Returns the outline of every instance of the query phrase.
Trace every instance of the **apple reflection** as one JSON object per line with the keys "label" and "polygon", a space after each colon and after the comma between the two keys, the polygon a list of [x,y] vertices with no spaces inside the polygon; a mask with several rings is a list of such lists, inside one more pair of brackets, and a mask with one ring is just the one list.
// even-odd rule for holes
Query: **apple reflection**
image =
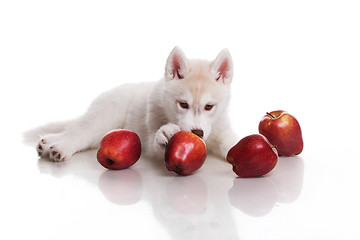
{"label": "apple reflection", "polygon": [[296,201],[299,197],[301,193],[303,183],[304,167],[304,163],[301,157],[297,156],[291,157],[280,157],[274,173],[271,177],[271,179],[277,187],[279,193],[277,202],[282,203],[291,203]]}
{"label": "apple reflection", "polygon": [[200,174],[185,176],[162,177],[156,176],[156,187],[152,188],[150,194],[149,189],[145,190],[147,198],[153,207],[154,214],[169,233],[171,239],[176,240],[189,239],[232,239],[239,239],[237,235],[237,226],[231,213],[231,207],[227,200],[226,194],[228,187],[223,187],[227,185],[228,179],[224,178],[205,178]]}
{"label": "apple reflection", "polygon": [[121,205],[129,205],[137,203],[142,197],[143,183],[141,175],[137,171],[133,169],[125,169],[117,171],[109,170],[102,173],[99,179],[98,185],[100,190],[106,198],[108,200],[113,203]]}
{"label": "apple reflection", "polygon": [[280,157],[276,168],[269,174],[262,177],[252,178],[235,178],[232,186],[228,193],[230,203],[234,207],[251,216],[258,217],[264,216],[271,212],[272,209],[276,203],[291,203],[297,200],[301,193],[303,180],[304,164],[302,159],[296,155],[292,157]]}
{"label": "apple reflection", "polygon": [[233,187],[230,189],[228,194],[230,202],[234,207],[239,209],[248,215],[253,216],[261,217],[267,214],[271,211],[277,200],[278,196],[278,192],[275,185],[265,177],[258,177],[256,178],[237,178],[234,180]]}
{"label": "apple reflection", "polygon": [[184,177],[177,177],[168,182],[166,186],[166,192],[172,206],[175,209],[180,213],[185,214],[190,214],[197,213],[203,211],[206,207],[208,195],[206,183],[199,177],[195,175]]}

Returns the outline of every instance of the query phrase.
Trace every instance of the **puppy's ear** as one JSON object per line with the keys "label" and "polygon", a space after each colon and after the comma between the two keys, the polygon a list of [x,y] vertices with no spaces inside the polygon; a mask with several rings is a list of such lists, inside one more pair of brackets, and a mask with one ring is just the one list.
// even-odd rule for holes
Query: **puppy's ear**
{"label": "puppy's ear", "polygon": [[183,79],[186,74],[188,70],[188,61],[185,55],[179,47],[175,47],[171,52],[167,60],[167,61],[165,69],[165,79],[169,81],[169,80],[178,79]]}
{"label": "puppy's ear", "polygon": [[223,49],[225,50],[221,51],[214,61],[212,63],[211,71],[216,81],[221,82],[219,83],[229,84],[232,82],[233,72],[233,65],[232,58],[228,49]]}

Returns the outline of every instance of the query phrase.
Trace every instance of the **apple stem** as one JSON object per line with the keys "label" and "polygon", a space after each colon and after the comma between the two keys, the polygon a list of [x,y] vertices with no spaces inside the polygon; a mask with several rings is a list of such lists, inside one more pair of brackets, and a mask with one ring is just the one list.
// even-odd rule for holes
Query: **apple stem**
{"label": "apple stem", "polygon": [[268,112],[265,113],[270,116],[270,117],[274,119],[275,117],[275,116]]}

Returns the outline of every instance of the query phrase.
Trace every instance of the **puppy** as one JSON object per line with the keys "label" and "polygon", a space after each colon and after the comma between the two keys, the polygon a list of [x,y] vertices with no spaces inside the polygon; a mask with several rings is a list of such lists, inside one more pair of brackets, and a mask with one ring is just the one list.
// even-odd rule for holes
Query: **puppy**
{"label": "puppy", "polygon": [[37,146],[37,151],[41,157],[48,157],[54,161],[63,161],[70,158],[74,153],[91,148],[97,147],[103,136],[111,130],[119,128],[131,130],[137,133],[142,141],[143,153],[151,158],[162,159],[164,155],[164,150],[170,138],[180,130],[190,131],[202,138],[206,143],[208,151],[224,159],[228,151],[236,139],[231,128],[227,113],[230,97],[230,88],[233,77],[233,63],[229,51],[225,49],[212,61],[187,59],[180,48],[176,47],[171,51],[166,63],[164,77],[159,81],[134,84],[126,84],[104,93],[94,100],[85,114],[75,119],[61,123],[51,124],[43,127],[42,135]]}

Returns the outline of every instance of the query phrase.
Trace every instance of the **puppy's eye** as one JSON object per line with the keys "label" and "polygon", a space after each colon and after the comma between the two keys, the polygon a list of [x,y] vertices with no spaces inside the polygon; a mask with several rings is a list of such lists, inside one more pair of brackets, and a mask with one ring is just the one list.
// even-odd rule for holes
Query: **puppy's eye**
{"label": "puppy's eye", "polygon": [[213,105],[207,104],[208,105],[205,105],[204,109],[207,111],[213,110],[211,109],[215,106]]}
{"label": "puppy's eye", "polygon": [[186,109],[190,108],[189,107],[188,103],[184,102],[179,102],[179,106],[180,104],[181,108]]}

